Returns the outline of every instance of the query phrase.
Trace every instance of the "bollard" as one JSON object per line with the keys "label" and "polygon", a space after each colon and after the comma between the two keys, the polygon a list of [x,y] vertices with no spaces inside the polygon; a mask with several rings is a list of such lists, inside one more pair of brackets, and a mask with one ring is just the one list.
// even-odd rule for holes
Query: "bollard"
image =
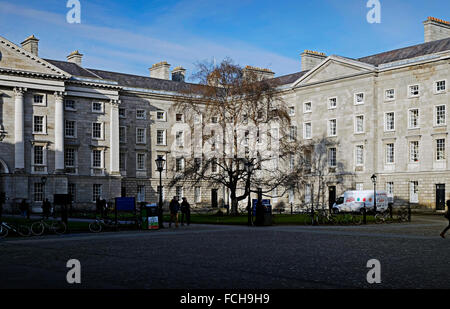
{"label": "bollard", "polygon": [[408,203],[408,222],[411,222],[411,205],[412,204]]}
{"label": "bollard", "polygon": [[366,206],[364,202],[363,215],[363,224],[367,224],[366,215]]}

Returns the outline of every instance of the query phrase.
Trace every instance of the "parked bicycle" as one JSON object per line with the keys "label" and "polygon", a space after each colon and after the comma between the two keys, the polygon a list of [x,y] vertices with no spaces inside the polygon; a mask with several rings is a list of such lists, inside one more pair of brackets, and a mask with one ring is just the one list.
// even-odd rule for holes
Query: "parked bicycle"
{"label": "parked bicycle", "polygon": [[64,222],[60,221],[52,221],[51,223],[47,223],[44,219],[39,220],[41,221],[34,222],[31,226],[31,231],[34,235],[39,236],[43,235],[46,230],[47,230],[54,233],[58,235],[64,234],[66,232],[67,228],[66,224]]}
{"label": "parked bicycle", "polygon": [[26,237],[30,236],[31,234],[30,228],[27,226],[18,224],[14,226],[3,221],[0,225],[0,238],[4,238],[9,235],[9,231],[12,231],[21,236]]}
{"label": "parked bicycle", "polygon": [[102,231],[104,227],[105,228],[114,228],[118,226],[119,222],[116,223],[115,220],[108,219],[104,219],[99,217],[96,217],[95,221],[91,222],[89,225],[89,230],[94,233],[98,233]]}
{"label": "parked bicycle", "polygon": [[384,223],[395,222],[393,221],[400,222],[407,222],[408,220],[408,211],[405,209],[400,209],[397,213],[392,215],[392,219],[389,212],[390,211],[378,212],[375,216],[375,222],[379,224]]}

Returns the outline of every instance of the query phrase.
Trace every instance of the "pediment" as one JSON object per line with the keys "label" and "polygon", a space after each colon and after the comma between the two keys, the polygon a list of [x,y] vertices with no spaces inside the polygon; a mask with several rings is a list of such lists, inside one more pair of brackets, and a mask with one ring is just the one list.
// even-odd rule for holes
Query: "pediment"
{"label": "pediment", "polygon": [[35,55],[32,54],[27,51],[4,38],[0,36],[0,68],[4,69],[8,69],[16,71],[21,71],[45,74],[64,76],[71,76],[66,72],[65,72],[53,65]]}
{"label": "pediment", "polygon": [[336,56],[331,56],[326,59],[321,63],[294,83],[294,86],[318,83],[336,79],[348,77],[360,74],[368,73],[374,71],[375,67],[373,66],[349,59]]}

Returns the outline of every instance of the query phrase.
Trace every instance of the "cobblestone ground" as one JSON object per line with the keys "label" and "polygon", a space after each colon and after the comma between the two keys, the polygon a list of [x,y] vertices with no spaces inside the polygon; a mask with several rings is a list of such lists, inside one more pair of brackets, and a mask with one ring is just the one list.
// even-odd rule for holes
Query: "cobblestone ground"
{"label": "cobblestone ground", "polygon": [[365,281],[368,270],[366,266],[367,261],[375,258],[381,262],[381,284],[374,286],[380,288],[450,288],[450,233],[447,240],[440,238],[439,233],[447,224],[444,218],[432,216],[414,216],[413,223],[339,227],[281,226],[255,228],[228,226],[197,225],[150,232],[130,232],[68,235],[60,237],[48,236],[42,238],[10,239],[0,241],[0,288],[72,288],[66,281],[66,262],[70,259],[78,259],[81,263],[82,282],[79,288],[281,288],[374,288]]}

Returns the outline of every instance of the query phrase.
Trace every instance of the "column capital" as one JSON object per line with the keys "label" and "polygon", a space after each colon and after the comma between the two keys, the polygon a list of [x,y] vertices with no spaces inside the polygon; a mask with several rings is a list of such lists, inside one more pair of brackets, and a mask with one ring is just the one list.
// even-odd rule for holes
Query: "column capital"
{"label": "column capital", "polygon": [[112,107],[117,108],[118,108],[121,103],[121,100],[110,100],[110,102],[112,106]]}
{"label": "column capital", "polygon": [[54,92],[54,95],[56,99],[58,99],[62,100],[65,95],[67,95],[67,93],[62,91],[58,91]]}
{"label": "column capital", "polygon": [[27,90],[27,88],[21,87],[14,87],[14,89],[13,90],[15,95],[18,96],[23,96],[23,95]]}

